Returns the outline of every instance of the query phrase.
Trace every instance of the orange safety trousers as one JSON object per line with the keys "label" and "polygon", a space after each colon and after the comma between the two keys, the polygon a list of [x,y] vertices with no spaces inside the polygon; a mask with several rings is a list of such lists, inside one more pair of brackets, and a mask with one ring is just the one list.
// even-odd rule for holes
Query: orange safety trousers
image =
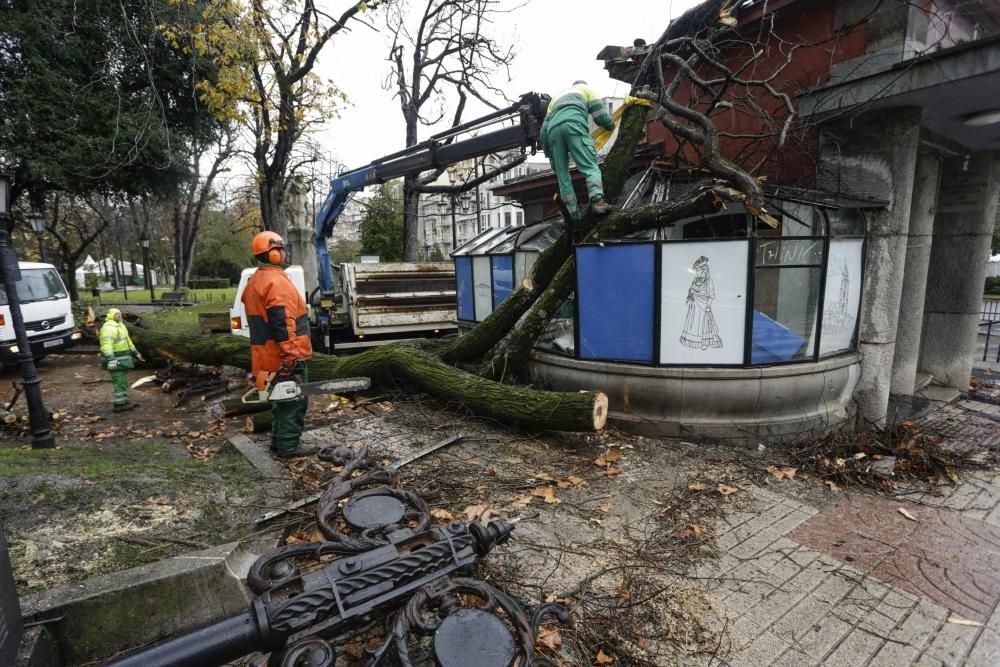
{"label": "orange safety trousers", "polygon": [[276,371],[282,366],[290,369],[296,360],[308,360],[312,354],[307,308],[304,300],[282,269],[276,266],[267,265],[259,267],[246,284],[242,297],[250,335],[251,351],[251,368],[258,389],[263,389],[269,373]]}

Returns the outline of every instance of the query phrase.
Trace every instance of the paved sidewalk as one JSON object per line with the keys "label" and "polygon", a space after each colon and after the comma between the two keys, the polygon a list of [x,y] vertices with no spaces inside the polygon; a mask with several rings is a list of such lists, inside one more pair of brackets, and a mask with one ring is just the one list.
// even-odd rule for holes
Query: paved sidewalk
{"label": "paved sidewalk", "polygon": [[[757,503],[754,511],[729,513],[718,529],[718,542],[723,556],[698,568],[724,621],[727,644],[719,653],[726,665],[1000,665],[1000,476],[986,470],[964,475],[958,486],[945,488],[945,496],[914,495],[896,499],[858,493],[840,495],[838,502],[822,510],[783,495],[796,496],[795,482],[784,482],[769,489],[749,488]],[[949,440],[961,448],[963,439],[1000,449],[1000,406],[965,400],[933,414],[927,425],[950,429]]]}

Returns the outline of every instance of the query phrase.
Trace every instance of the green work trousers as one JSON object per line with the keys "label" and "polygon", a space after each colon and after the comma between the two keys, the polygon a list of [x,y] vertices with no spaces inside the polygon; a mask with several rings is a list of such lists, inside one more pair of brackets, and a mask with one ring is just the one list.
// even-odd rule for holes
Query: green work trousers
{"label": "green work trousers", "polygon": [[128,388],[128,382],[126,372],[123,370],[110,371],[113,387],[114,405],[124,405],[128,403],[128,398],[127,394]]}
{"label": "green work trousers", "polygon": [[299,399],[287,401],[277,401],[272,404],[272,432],[277,456],[285,456],[295,451],[299,446],[300,437],[303,430],[308,404],[308,397],[302,395]]}
{"label": "green work trousers", "polygon": [[[271,439],[272,447],[279,457],[289,455],[299,447],[301,434],[304,428],[306,414],[308,406],[308,396],[302,396],[298,399],[289,401],[278,401],[272,403],[272,435]],[[304,367],[296,379],[299,384],[308,382],[308,372]]]}
{"label": "green work trousers", "polygon": [[578,220],[583,216],[578,206],[570,172],[569,160],[570,156],[585,178],[588,194],[591,200],[603,199],[603,187],[602,176],[598,166],[596,148],[586,126],[580,123],[566,122],[555,126],[548,131],[548,146],[547,153],[551,165],[557,176],[560,197],[573,217]]}

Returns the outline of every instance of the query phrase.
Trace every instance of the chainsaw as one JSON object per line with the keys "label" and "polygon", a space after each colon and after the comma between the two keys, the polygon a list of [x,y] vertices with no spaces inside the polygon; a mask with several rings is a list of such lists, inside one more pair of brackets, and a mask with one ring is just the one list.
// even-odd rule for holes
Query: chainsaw
{"label": "chainsaw", "polygon": [[343,394],[361,391],[369,388],[371,384],[370,378],[365,377],[345,378],[326,381],[306,383],[297,381],[295,373],[289,373],[287,368],[283,366],[276,371],[269,373],[263,389],[252,388],[241,397],[242,403],[249,403],[292,401],[304,396],[316,395]]}

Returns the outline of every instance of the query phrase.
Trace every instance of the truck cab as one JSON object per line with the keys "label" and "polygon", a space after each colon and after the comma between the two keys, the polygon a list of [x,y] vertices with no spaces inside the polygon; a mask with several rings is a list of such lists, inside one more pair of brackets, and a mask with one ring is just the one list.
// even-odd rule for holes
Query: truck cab
{"label": "truck cab", "polygon": [[[72,347],[81,339],[82,335],[75,325],[68,292],[57,270],[52,264],[31,262],[18,262],[21,279],[15,283],[33,357],[37,360],[44,358],[47,354]],[[5,291],[0,290],[0,361],[5,365],[16,364],[19,351]]]}

